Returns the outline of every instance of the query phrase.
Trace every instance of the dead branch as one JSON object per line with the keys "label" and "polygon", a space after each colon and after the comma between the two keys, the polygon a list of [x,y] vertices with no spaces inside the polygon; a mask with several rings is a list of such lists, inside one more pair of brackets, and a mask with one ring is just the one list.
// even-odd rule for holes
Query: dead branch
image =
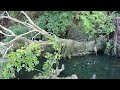
{"label": "dead branch", "polygon": [[32,30],[34,31],[30,31],[26,33],[20,35],[15,38],[6,44],[4,45],[8,45],[9,44],[10,45],[11,44],[16,40],[22,37],[23,36],[36,31],[37,30]]}
{"label": "dead branch", "polygon": [[13,44],[13,42],[17,40],[18,39],[19,39],[25,35],[30,34],[28,33],[38,32],[38,34],[40,34],[47,35],[45,34],[49,35],[48,32],[47,32],[44,30],[40,28],[36,25],[34,23],[27,14],[23,11],[21,11],[22,15],[23,13],[27,19],[28,19],[29,23],[21,21],[8,15],[9,16],[1,16],[0,19],[6,18],[18,23],[19,23],[29,28],[31,28],[31,31],[29,31],[26,33],[22,34],[18,36],[13,33],[12,30],[8,29],[5,27],[1,25],[0,26],[1,28],[5,30],[5,31],[10,33],[12,35],[9,35],[1,31],[0,32],[2,34],[6,36],[12,37],[13,35],[15,38],[6,44],[4,45],[9,46],[12,44]]}
{"label": "dead branch", "polygon": [[78,79],[77,75],[75,74],[72,75],[67,77],[58,77],[63,70],[65,69],[65,68],[63,63],[61,69],[59,69],[55,70],[55,74],[52,74],[54,75],[50,78],[53,79]]}
{"label": "dead branch", "polygon": [[32,36],[32,40],[40,34],[41,33],[37,33],[33,38]]}
{"label": "dead branch", "polygon": [[47,34],[49,34],[47,32],[36,25],[30,18],[24,11],[21,11],[21,13],[23,13],[26,17],[31,25],[32,25],[37,29]]}
{"label": "dead branch", "polygon": [[6,34],[1,31],[0,32],[0,33],[4,35],[4,36],[8,36],[11,37],[16,35],[10,35]]}
{"label": "dead branch", "polygon": [[14,32],[13,32],[5,27],[1,25],[0,26],[1,28],[10,33],[12,34],[10,35],[15,35]]}
{"label": "dead branch", "polygon": [[21,21],[17,19],[10,16],[1,16],[0,19],[6,18],[18,23],[19,23],[27,27],[33,29],[31,30],[35,30],[40,33],[44,35],[48,34],[49,33],[44,30],[40,28],[36,25],[34,23],[29,17],[26,13],[25,15],[25,12],[21,12],[23,13],[24,13],[24,14],[27,18],[29,22],[29,23]]}

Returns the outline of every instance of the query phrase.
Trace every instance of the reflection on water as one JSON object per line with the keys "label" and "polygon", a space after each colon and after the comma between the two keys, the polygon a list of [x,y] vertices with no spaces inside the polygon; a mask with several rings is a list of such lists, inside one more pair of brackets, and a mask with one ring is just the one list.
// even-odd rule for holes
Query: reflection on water
{"label": "reflection on water", "polygon": [[82,57],[74,57],[70,59],[62,60],[61,59],[61,64],[64,63],[65,65],[65,70],[62,72],[61,73],[60,77],[61,76],[69,76],[73,74],[76,74],[77,75],[79,79],[120,79],[120,58],[107,56],[108,55],[98,54],[100,55],[95,56],[97,55],[89,55]]}
{"label": "reflection on water", "polygon": [[96,74],[93,74],[92,78],[90,79],[96,79]]}

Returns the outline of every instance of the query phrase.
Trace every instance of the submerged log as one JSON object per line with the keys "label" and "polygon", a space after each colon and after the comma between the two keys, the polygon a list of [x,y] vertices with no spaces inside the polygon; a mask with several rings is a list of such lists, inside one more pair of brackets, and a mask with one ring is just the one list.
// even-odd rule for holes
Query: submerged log
{"label": "submerged log", "polygon": [[51,79],[78,79],[77,75],[75,74],[70,75],[72,76],[64,77],[55,77]]}
{"label": "submerged log", "polygon": [[59,77],[60,74],[65,68],[63,64],[62,65],[61,69],[56,69],[54,75],[50,78],[53,79],[78,79],[77,75],[75,74],[70,75],[72,76],[64,77]]}

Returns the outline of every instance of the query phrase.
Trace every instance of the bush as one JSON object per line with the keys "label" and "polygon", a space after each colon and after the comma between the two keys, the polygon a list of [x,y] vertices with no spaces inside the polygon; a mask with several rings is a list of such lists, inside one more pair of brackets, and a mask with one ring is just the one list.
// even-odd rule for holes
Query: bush
{"label": "bush", "polygon": [[34,76],[35,79],[50,79],[55,73],[55,69],[59,67],[59,60],[60,60],[62,56],[61,55],[61,46],[59,42],[58,42],[56,38],[58,37],[54,36],[56,37],[52,36],[46,38],[50,39],[47,41],[51,43],[52,42],[53,43],[53,47],[55,51],[53,52],[55,53],[52,53],[46,52],[46,55],[44,57],[46,58],[46,62],[45,60],[42,70],[43,70],[41,73],[40,72],[38,76]]}
{"label": "bush", "polygon": [[[3,68],[0,73],[1,76],[2,74],[2,78],[7,79],[14,78],[16,77],[15,74],[20,72],[22,69],[26,69],[27,73],[28,72],[35,70],[35,66],[39,64],[38,56],[42,55],[41,54],[41,51],[43,51],[41,48],[39,43],[33,43],[35,44],[31,44],[23,46],[19,49],[18,49],[14,52],[12,52],[7,55],[7,59],[5,63],[4,61],[2,68],[3,66]],[[43,71],[38,70],[36,71],[40,71],[40,76],[36,76],[35,78],[42,78],[46,79],[53,75],[54,73],[54,69],[58,67],[59,63],[58,65],[60,58],[61,60],[61,46],[58,42],[57,40],[58,40],[56,36],[54,34],[54,38],[53,36],[46,37],[49,39],[48,42],[49,43],[53,43],[53,47],[55,51],[56,52],[52,53],[46,52],[46,55],[44,57],[46,58],[46,62],[45,60],[42,70]],[[55,66],[55,67],[52,66],[56,65]]]}
{"label": "bush", "polygon": [[3,78],[7,79],[11,78],[15,78],[15,73],[20,71],[23,67],[24,68],[27,69],[25,70],[29,72],[34,70],[36,65],[40,63],[39,62],[37,58],[39,56],[40,56],[42,50],[39,43],[35,43],[37,44],[32,44],[22,47],[15,52],[10,52],[12,53],[8,54],[8,58],[6,63],[4,63],[3,68],[2,74]]}
{"label": "bush", "polygon": [[40,16],[39,17],[39,18],[36,22],[38,26],[44,29],[49,32],[51,32],[55,34],[60,37],[65,37],[66,33],[66,30],[67,26],[72,25],[73,25],[73,22],[74,12],[70,11],[65,11],[67,12],[63,11],[44,11],[44,13]]}
{"label": "bush", "polygon": [[94,36],[98,34],[99,35],[104,34],[108,35],[112,32],[114,31],[115,27],[112,20],[112,17],[107,15],[107,12],[103,11],[90,11],[92,12],[86,11],[85,11],[81,12],[80,20],[81,19],[83,23],[83,25],[84,31],[89,34],[90,38],[97,38]]}

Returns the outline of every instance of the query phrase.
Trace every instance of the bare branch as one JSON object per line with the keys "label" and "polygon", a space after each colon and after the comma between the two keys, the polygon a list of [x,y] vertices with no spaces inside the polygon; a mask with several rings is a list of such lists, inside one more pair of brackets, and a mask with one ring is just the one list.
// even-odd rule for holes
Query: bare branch
{"label": "bare branch", "polygon": [[65,68],[63,63],[61,69],[57,69],[55,70],[55,74],[56,76],[60,75],[60,74]]}
{"label": "bare branch", "polygon": [[1,16],[0,19],[5,18],[6,18],[19,23],[27,27],[37,31],[38,32],[44,35],[44,34],[48,34],[46,31],[40,28],[38,29],[34,26],[28,23],[24,22],[21,21],[15,18],[8,16]]}
{"label": "bare branch", "polygon": [[15,35],[12,31],[1,25],[0,26],[0,27],[13,35]]}
{"label": "bare branch", "polygon": [[30,31],[26,33],[20,35],[15,38],[6,44],[5,45],[11,44],[12,43],[19,38],[23,36],[36,31],[37,30],[33,30],[31,31]]}
{"label": "bare branch", "polygon": [[37,33],[33,38],[32,36],[32,40],[38,35],[41,33]]}
{"label": "bare branch", "polygon": [[34,23],[27,14],[23,11],[20,12],[25,15],[25,16],[32,25],[34,25]]}
{"label": "bare branch", "polygon": [[34,23],[27,14],[23,11],[21,11],[26,17],[27,18],[29,22],[24,22],[10,16],[9,17],[9,13],[8,16],[1,16],[0,19],[7,18],[5,19],[9,19],[13,21],[21,24],[29,28],[31,28],[31,31],[30,31],[26,33],[24,33],[18,36],[13,33],[15,32],[13,32],[9,29],[8,29],[5,27],[1,25],[0,26],[0,27],[11,34],[11,35],[5,33],[1,31],[0,32],[2,34],[6,36],[11,36],[9,37],[15,36],[14,39],[13,39],[9,42],[4,45],[7,46],[11,46],[9,45],[13,44],[13,42],[21,38],[22,38],[22,36],[26,35],[33,32],[38,32],[38,33],[36,36],[35,34],[35,38],[39,33],[40,34],[46,35],[49,35],[48,32],[47,32],[36,25]]}
{"label": "bare branch", "polygon": [[10,16],[1,16],[0,19],[6,18],[18,23],[19,23],[27,27],[32,28],[34,27],[30,24],[25,22],[23,22],[17,19]]}
{"label": "bare branch", "polygon": [[46,34],[49,34],[47,32],[36,25],[30,18],[24,11],[21,11],[21,13],[23,13],[31,24],[37,29],[40,30]]}
{"label": "bare branch", "polygon": [[10,35],[3,33],[0,29],[0,33],[6,36],[13,37],[11,36],[16,36],[14,35]]}

